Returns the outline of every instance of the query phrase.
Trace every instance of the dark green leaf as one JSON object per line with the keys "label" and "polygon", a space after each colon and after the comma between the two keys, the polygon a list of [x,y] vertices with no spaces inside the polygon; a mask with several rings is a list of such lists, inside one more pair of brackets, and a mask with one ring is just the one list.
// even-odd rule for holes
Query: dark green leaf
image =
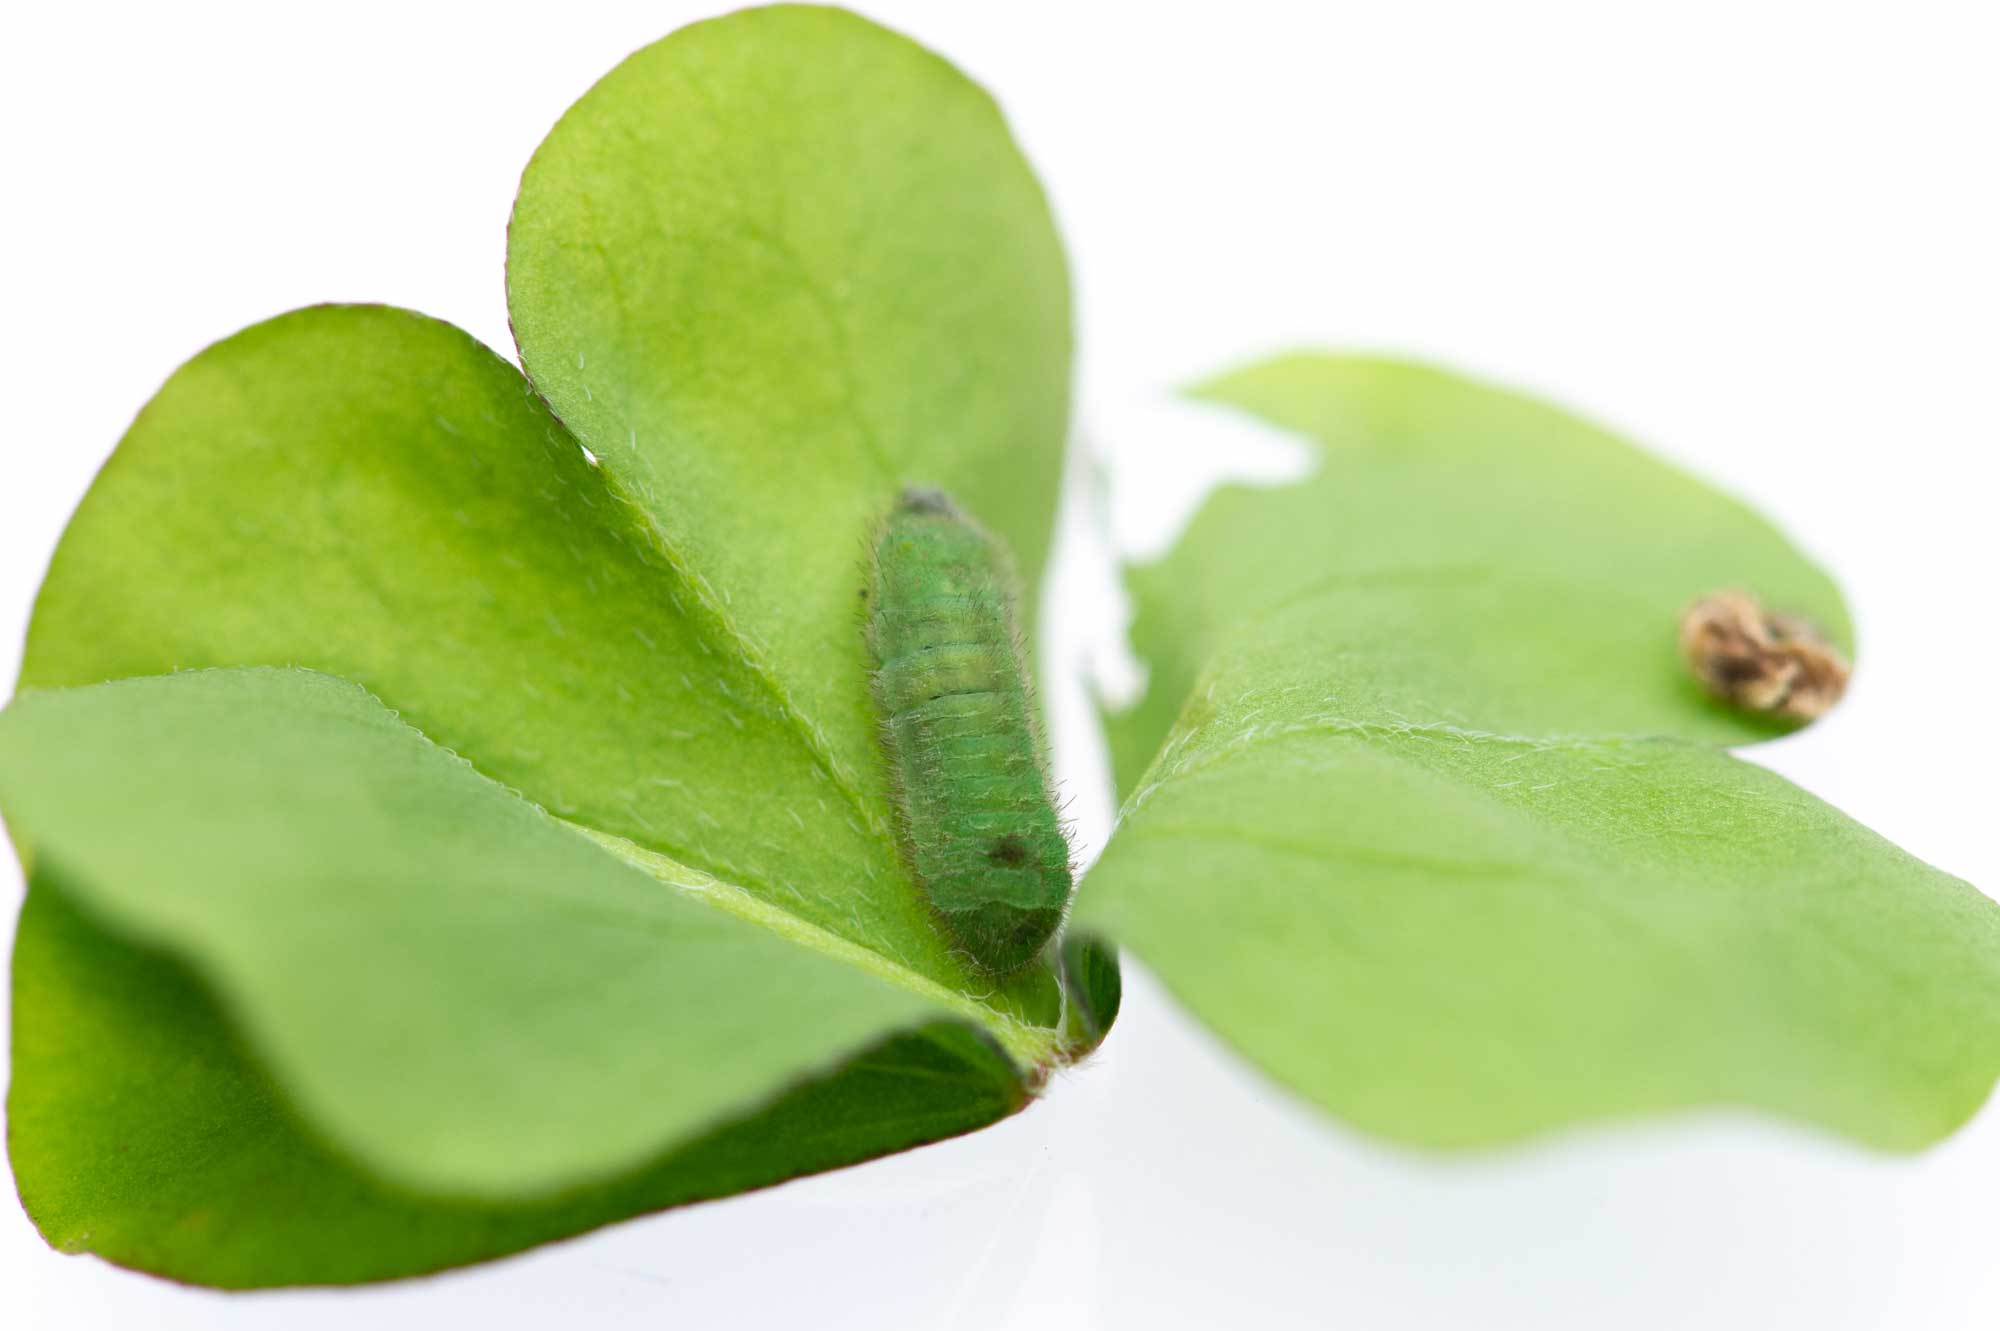
{"label": "dark green leaf", "polygon": [[297,1121],[281,1090],[248,1058],[221,1012],[186,968],[116,940],[90,921],[52,879],[37,880],[23,916],[14,969],[14,1082],[8,1109],[14,1133],[37,1148],[16,1154],[17,1181],[26,1206],[52,1245],[184,1280],[235,1288],[384,1279],[490,1258],[649,1210],[730,1194],[973,1130],[1020,1108],[1024,1094],[1011,1063],[963,1025],[945,1023],[891,1038],[746,1116],[707,1132],[635,1170],[542,1202],[457,1201],[387,1186],[329,1149]]}

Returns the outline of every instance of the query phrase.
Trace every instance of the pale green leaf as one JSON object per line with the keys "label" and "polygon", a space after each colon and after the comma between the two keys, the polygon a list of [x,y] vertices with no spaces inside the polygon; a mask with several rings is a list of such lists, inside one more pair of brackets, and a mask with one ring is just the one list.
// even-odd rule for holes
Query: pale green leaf
{"label": "pale green leaf", "polygon": [[1974,889],[1915,860],[1785,782],[1714,747],[1771,730],[1702,695],[1676,656],[1677,614],[1704,592],[1740,586],[1848,637],[1837,593],[1768,526],[1742,507],[1551,407],[1430,369],[1381,361],[1299,356],[1252,367],[1201,391],[1313,439],[1319,467],[1303,484],[1217,496],[1166,560],[1133,575],[1140,611],[1133,635],[1153,674],[1143,703],[1112,722],[1129,793],[1118,828],[1079,896],[1079,918],[1127,944],[1195,1013],[1274,1075],[1342,1118],[1382,1136],[1427,1145],[1485,1145],[1585,1120],[1700,1105],[1741,1105],[1801,1118],[1885,1147],[1931,1142],[1971,1114],[2000,1070],[2000,911]]}
{"label": "pale green leaf", "polygon": [[1199,672],[1222,646],[1254,651],[1244,628],[1271,619],[1274,644],[1295,624],[1338,625],[1339,636],[1310,659],[1269,661],[1278,673],[1338,669],[1345,712],[1357,718],[1447,723],[1525,733],[1658,734],[1734,744],[1777,733],[1778,723],[1728,708],[1703,694],[1674,653],[1675,625],[1682,608],[1705,593],[1738,586],[1811,619],[1850,652],[1852,633],[1837,589],[1754,512],[1591,424],[1544,403],[1421,365],[1369,358],[1295,355],[1254,365],[1197,389],[1194,396],[1250,413],[1317,444],[1317,467],[1305,483],[1273,489],[1224,488],[1207,502],[1176,553],[1129,576],[1140,610],[1132,638],[1151,675],[1140,705],[1110,720],[1120,788],[1129,791],[1168,733]]}

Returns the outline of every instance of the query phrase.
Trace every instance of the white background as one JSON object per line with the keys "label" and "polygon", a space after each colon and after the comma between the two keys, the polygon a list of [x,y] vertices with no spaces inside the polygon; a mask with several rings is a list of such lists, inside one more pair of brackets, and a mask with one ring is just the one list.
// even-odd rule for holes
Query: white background
{"label": "white background", "polygon": [[[1075,262],[1081,309],[1080,430],[1118,484],[1114,527],[1127,547],[1156,548],[1218,465],[1285,455],[1166,401],[1172,385],[1267,349],[1300,342],[1416,352],[1539,390],[1603,418],[1767,509],[1842,579],[1861,622],[1863,664],[1848,703],[1811,732],[1756,754],[1922,856],[1991,890],[1996,886],[1992,452],[2000,441],[2000,207],[1994,195],[2000,43],[1986,4],[1807,4],[1003,4],[873,3],[868,11],[941,49],[996,91],[1052,192]],[[484,1269],[361,1292],[224,1298],[49,1254],[16,1208],[0,1205],[0,1321],[11,1327],[594,1325],[910,1327],[1976,1328],[2000,1324],[2000,1109],[1921,1158],[1879,1158],[1778,1125],[1717,1116],[1610,1129],[1473,1161],[1388,1151],[1307,1114],[1212,1045],[1134,974],[1125,1016],[1104,1052],[1027,1113],[975,1137],[744,1198],[636,1221]],[[519,168],[562,108],[623,55],[709,7],[684,4],[226,5],[36,5],[10,15],[0,49],[7,179],[0,214],[0,352],[8,392],[0,445],[0,673],[11,679],[34,587],[65,518],[130,417],[171,369],[209,341],[285,308],[328,299],[396,301],[452,320],[504,348],[503,229]],[[1118,609],[1100,545],[1072,512],[1053,667],[1117,669]],[[1054,690],[1062,765],[1093,848],[1110,823],[1101,761],[1074,678]]]}

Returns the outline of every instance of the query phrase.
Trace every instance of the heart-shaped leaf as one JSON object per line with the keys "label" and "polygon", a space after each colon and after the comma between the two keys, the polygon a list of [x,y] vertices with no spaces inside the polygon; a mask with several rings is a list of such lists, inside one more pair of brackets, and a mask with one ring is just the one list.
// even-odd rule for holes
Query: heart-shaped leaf
{"label": "heart-shaped leaf", "polygon": [[[237,1284],[368,1278],[486,1255],[640,1208],[791,1176],[988,1122],[1102,1031],[1086,994],[1068,1003],[1054,953],[998,985],[951,948],[900,862],[874,738],[856,603],[866,536],[906,484],[943,484],[1037,570],[1050,529],[1067,413],[1068,288],[1046,204],[990,100],[939,59],[844,13],[782,8],[696,25],[638,54],[584,97],[530,164],[510,241],[510,303],[534,382],[449,325],[382,307],[315,307],[246,330],[185,365],[142,412],[64,535],[30,626],[9,815],[36,857],[35,892],[70,900],[23,916],[21,955],[72,957],[17,994],[14,1156],[30,1209],[54,1237],[173,1274]],[[262,749],[219,726],[176,733],[177,756],[114,718],[139,693],[38,692],[203,668],[304,667],[365,687],[421,736],[470,762],[488,796],[517,791],[572,893],[647,891],[736,931],[750,926],[889,1000],[790,1025],[754,992],[784,993],[784,964],[751,963],[726,1016],[667,1001],[577,1003],[558,1031],[533,983],[510,989],[474,967],[463,1001],[434,1004],[408,1041],[329,1043],[327,1012],[369,995],[404,897],[344,890],[341,925],[262,893],[282,865],[226,858],[185,801],[178,822],[140,807],[155,788],[115,780],[62,815],[55,785],[23,785],[66,726],[98,734],[101,766],[188,770],[188,791],[237,791],[229,845],[320,846],[333,878],[381,885],[382,855],[416,842],[415,822],[370,832],[284,753],[278,720]],[[191,1023],[227,1023],[249,1053],[201,1058],[174,1113],[155,1122],[121,1066],[68,1070],[32,1051],[61,1047],[77,974],[131,947],[168,947]],[[305,1170],[349,1169],[313,1225],[382,1229],[381,1242],[279,1260],[252,1220],[271,1205],[242,1179],[271,1160],[235,1152],[179,1175],[245,1085],[292,1107],[268,1123],[269,1152],[324,1137]],[[885,1058],[951,1065],[920,1097],[858,1098]],[[438,935],[497,861],[434,860]],[[676,1022],[766,1050],[733,1072],[661,1031]],[[437,985],[480,956],[473,917],[462,950],[443,941],[407,967]],[[147,858],[83,853],[120,823],[153,828]],[[518,1065],[508,1029],[560,1046],[563,1078]],[[747,1119],[789,1085],[871,1040],[879,1052]],[[141,1206],[109,1183],[136,1168],[178,1179]],[[474,1193],[493,1200],[450,1224],[412,1217]],[[164,711],[180,703],[203,675],[145,685]],[[88,941],[67,949],[39,933],[67,909]],[[606,1189],[565,1207],[536,1209],[549,1190],[589,1183]],[[165,1242],[161,1208],[196,1204],[201,1214]],[[407,1222],[437,1238],[404,1253],[390,1231]],[[312,716],[297,698],[266,697],[266,710]],[[371,1211],[385,1187],[415,1210]],[[161,1152],[136,1163],[120,1151],[140,1139]],[[133,1031],[153,1031],[158,1013],[125,1012]],[[564,1120],[556,1094],[595,1104]],[[120,1022],[93,997],[97,1029]]]}
{"label": "heart-shaped leaf", "polygon": [[1773,730],[1704,695],[1677,658],[1676,619],[1692,600],[1736,586],[1815,619],[1844,644],[1848,623],[1832,586],[1755,515],[1594,428],[1539,403],[1418,366],[1305,355],[1262,364],[1199,391],[1317,443],[1319,469],[1298,486],[1218,494],[1165,561],[1134,573],[1136,645],[1152,671],[1146,698],[1110,723],[1126,801],[1119,826],[1079,897],[1078,918],[1129,945],[1193,1011],[1274,1075],[1340,1116],[1378,1135],[1426,1145],[1489,1144],[1584,1120],[1707,1103],[1785,1113],[1885,1147],[1931,1142],[1973,1112],[2000,1069],[2000,911],[1971,887],[1919,863],[1787,783],[1716,748]]}

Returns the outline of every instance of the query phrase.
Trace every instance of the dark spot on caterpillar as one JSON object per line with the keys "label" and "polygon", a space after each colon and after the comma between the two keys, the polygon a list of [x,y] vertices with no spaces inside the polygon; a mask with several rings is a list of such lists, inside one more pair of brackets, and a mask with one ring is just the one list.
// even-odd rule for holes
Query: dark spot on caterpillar
{"label": "dark spot on caterpillar", "polygon": [[994,840],[988,848],[987,857],[992,864],[1006,866],[1018,866],[1027,862],[1030,855],[1028,846],[1017,836],[1007,835]]}
{"label": "dark spot on caterpillar", "polygon": [[938,490],[906,490],[876,535],[863,615],[885,765],[903,859],[941,926],[980,969],[1005,975],[1031,962],[1060,926],[1071,888],[1067,848],[1047,784],[1014,617],[1015,581],[1005,549]]}
{"label": "dark spot on caterpillar", "polygon": [[962,515],[948,495],[940,489],[916,487],[909,487],[904,490],[899,507],[902,512],[931,514],[962,519]]}

